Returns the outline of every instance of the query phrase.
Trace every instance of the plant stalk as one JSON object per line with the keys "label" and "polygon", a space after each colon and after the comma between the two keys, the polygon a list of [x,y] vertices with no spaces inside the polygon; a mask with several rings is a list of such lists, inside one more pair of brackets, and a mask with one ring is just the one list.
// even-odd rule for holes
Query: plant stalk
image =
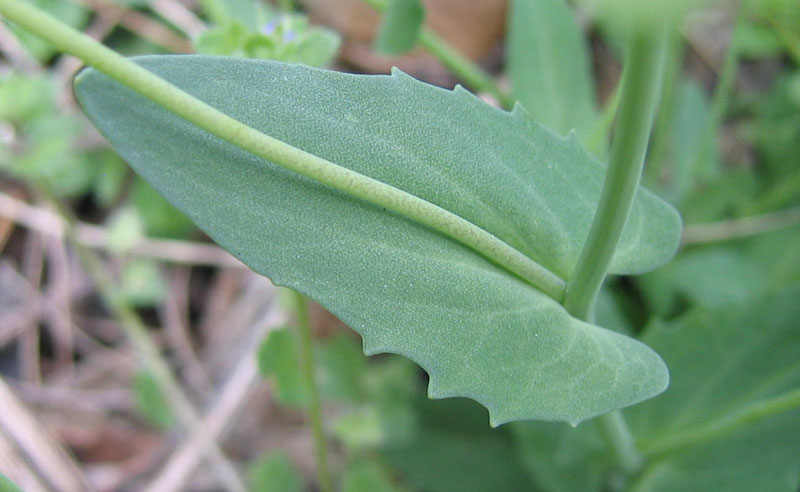
{"label": "plant stalk", "polygon": [[423,28],[420,32],[418,41],[421,46],[432,55],[449,70],[460,78],[469,87],[475,91],[489,93],[504,109],[511,109],[515,101],[497,85],[493,78],[471,60],[456,50],[440,37],[429,29]]}
{"label": "plant stalk", "polygon": [[300,336],[301,368],[309,396],[309,416],[314,443],[315,457],[320,487],[323,492],[332,492],[333,490],[328,461],[327,445],[322,414],[320,396],[315,376],[315,363],[313,351],[313,341],[306,297],[297,291],[293,291],[296,317]]}
{"label": "plant stalk", "polygon": [[358,198],[406,217],[458,241],[524,280],[557,301],[562,301],[565,291],[565,282],[555,274],[488,232],[447,210],[414,195],[301,150],[260,132],[236,120],[181,90],[145,69],[22,0],[0,0],[0,13],[50,43],[61,51],[74,55],[99,71],[171,112],[202,129],[253,154],[285,168]]}
{"label": "plant stalk", "polygon": [[634,438],[621,412],[617,411],[613,411],[598,418],[598,422],[600,426],[602,433],[606,440],[611,446],[617,464],[622,472],[627,476],[629,476],[639,469],[644,462],[644,458],[637,448]]}
{"label": "plant stalk", "polygon": [[[599,203],[591,228],[574,272],[568,283],[564,306],[571,315],[581,320],[592,321],[595,301],[603,282],[629,213],[640,179],[654,112],[659,93],[664,61],[664,33],[635,31],[631,35],[621,86],[619,111],[611,151],[611,160],[608,167]],[[629,476],[642,465],[643,460],[621,413],[616,411],[600,417],[599,423],[622,471]]]}
{"label": "plant stalk", "polygon": [[663,33],[650,33],[635,31],[631,35],[621,88],[620,106],[611,151],[611,156],[599,202],[590,230],[573,274],[568,283],[564,306],[571,315],[582,320],[590,319],[596,297],[601,287],[631,208],[641,174],[662,72],[664,44]]}

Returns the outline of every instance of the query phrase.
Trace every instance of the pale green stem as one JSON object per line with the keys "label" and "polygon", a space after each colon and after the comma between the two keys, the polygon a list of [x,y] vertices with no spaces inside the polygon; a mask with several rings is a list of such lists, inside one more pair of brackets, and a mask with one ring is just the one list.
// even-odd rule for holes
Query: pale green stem
{"label": "pale green stem", "polygon": [[449,70],[463,81],[472,91],[489,93],[502,107],[509,109],[514,105],[514,99],[500,89],[492,77],[471,60],[456,50],[440,37],[427,28],[423,28],[420,33],[418,41],[421,46],[432,55]]}
{"label": "pale green stem", "polygon": [[66,225],[65,233],[85,267],[103,302],[120,324],[125,334],[141,360],[142,365],[152,376],[178,420],[192,436],[198,440],[216,473],[217,478],[226,490],[237,492],[245,492],[246,488],[241,480],[237,471],[224,455],[216,442],[207,431],[204,424],[161,356],[159,350],[151,339],[146,327],[139,316],[119,294],[107,270],[96,254],[80,243],[75,236],[75,219],[60,204],[47,187],[33,185],[38,193],[45,197],[58,210]]}
{"label": "pale green stem", "polygon": [[738,411],[712,422],[682,429],[670,434],[663,438],[647,444],[643,446],[644,453],[650,457],[661,456],[681,450],[694,445],[727,436],[749,425],[775,415],[800,408],[800,387],[771,398],[751,403]]}
{"label": "pale green stem", "polygon": [[297,323],[299,329],[302,372],[309,395],[309,416],[314,443],[315,456],[320,487],[323,492],[332,492],[333,488],[328,464],[327,451],[327,444],[321,407],[321,401],[315,377],[315,365],[313,349],[313,342],[306,298],[300,292],[292,291],[293,293]]}
{"label": "pale green stem", "polygon": [[[611,160],[608,167],[598,207],[588,236],[584,245],[575,270],[568,284],[564,306],[571,315],[579,319],[592,321],[595,300],[604,280],[612,257],[631,207],[638,185],[657,99],[664,58],[664,46],[663,33],[634,32],[631,36],[621,86],[620,106],[611,151]],[[643,460],[635,445],[633,438],[621,414],[616,411],[600,417],[599,423],[622,471],[629,475],[640,466]]]}
{"label": "pale green stem", "polygon": [[637,448],[635,441],[620,411],[614,411],[598,418],[598,422],[605,438],[610,444],[616,461],[622,472],[627,475],[631,475],[643,464],[644,460]]}
{"label": "pale green stem", "polygon": [[65,52],[74,55],[101,72],[158,104],[167,110],[220,138],[256,155],[297,173],[411,219],[464,244],[558,301],[563,299],[566,283],[556,275],[491,234],[447,210],[387,184],[363,175],[303,151],[262,133],[230,117],[188,94],[148,71],[22,0],[0,0],[0,13]]}
{"label": "pale green stem", "polygon": [[678,90],[683,58],[683,49],[684,45],[683,38],[674,26],[669,32],[666,47],[666,62],[661,94],[653,130],[653,134],[643,179],[645,185],[655,188],[659,185],[662,177],[662,170],[672,136],[673,122],[676,107],[675,102]]}
{"label": "pale green stem", "polygon": [[589,319],[597,295],[601,287],[630,210],[638,185],[658,94],[663,58],[663,36],[652,33],[636,32],[632,34],[622,80],[620,108],[611,151],[611,156],[599,202],[590,230],[573,274],[568,283],[564,305],[568,312],[578,319]]}
{"label": "pale green stem", "polygon": [[294,1],[292,0],[280,0],[279,3],[281,10],[288,13],[292,12],[295,10]]}

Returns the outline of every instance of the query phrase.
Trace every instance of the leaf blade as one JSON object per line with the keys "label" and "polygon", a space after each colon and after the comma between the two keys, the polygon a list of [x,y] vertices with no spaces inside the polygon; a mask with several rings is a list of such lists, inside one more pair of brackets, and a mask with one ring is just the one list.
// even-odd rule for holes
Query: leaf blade
{"label": "leaf blade", "polygon": [[[315,299],[364,336],[366,352],[392,351],[414,359],[431,374],[431,393],[438,396],[469,396],[489,407],[494,424],[521,418],[560,419],[575,422],[661,392],[666,383],[666,370],[657,355],[636,341],[570,318],[559,304],[457,242],[405,218],[264,161],[183,121],[98,73],[90,71],[79,76],[75,91],[88,114],[133,166],[212,237],[254,269]],[[432,103],[462,114],[472,112],[525,136],[532,132],[545,144],[581,158],[577,170],[589,163],[588,174],[599,190],[602,167],[576,146],[533,125],[520,110],[511,115],[484,106],[463,91],[453,93],[425,86],[397,73],[392,77],[349,76],[284,64],[207,57],[143,58],[145,66],[237,119],[299,147],[405,189],[489,226],[493,234],[529,247],[507,220],[497,221],[500,204],[482,205],[477,212],[469,206],[473,197],[497,195],[496,184],[487,183],[486,169],[476,177],[476,164],[465,163],[463,141],[447,144],[448,132],[408,148],[400,143],[430,134],[430,130],[409,127],[407,105],[427,107]],[[366,95],[392,111],[393,119],[377,109],[355,113],[353,94]],[[579,253],[580,227],[569,223],[566,243]],[[531,214],[525,205],[513,204],[517,218]],[[663,204],[644,191],[642,200],[657,208]],[[518,181],[506,162],[500,169],[510,173],[503,185]],[[445,154],[429,162],[431,145]],[[468,178],[447,189],[442,185],[457,177]],[[659,213],[669,221],[674,212],[664,207]],[[387,149],[401,149],[399,162]],[[304,112],[284,101],[300,102]],[[446,160],[456,156],[461,153],[456,166]],[[517,351],[509,362],[507,346]],[[478,149],[494,148],[485,141]],[[548,181],[558,183],[558,173]]]}
{"label": "leaf blade", "polygon": [[564,0],[512,0],[509,12],[509,39],[508,64],[513,96],[520,101],[537,120],[561,135],[565,135],[574,128],[584,141],[589,137],[597,118],[593,83],[589,70],[589,59],[583,35],[574,19],[572,11]]}

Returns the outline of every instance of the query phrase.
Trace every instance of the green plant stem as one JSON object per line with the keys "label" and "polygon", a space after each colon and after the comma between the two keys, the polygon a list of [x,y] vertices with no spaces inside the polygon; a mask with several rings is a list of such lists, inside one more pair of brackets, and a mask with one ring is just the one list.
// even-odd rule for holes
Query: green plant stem
{"label": "green plant stem", "polygon": [[61,51],[74,55],[99,71],[200,128],[251,153],[297,173],[411,219],[464,244],[558,301],[562,301],[566,283],[556,275],[491,234],[449,211],[399,189],[298,149],[245,125],[188,94],[143,68],[22,0],[0,0],[0,13],[50,43]]}
{"label": "green plant stem", "polygon": [[[659,85],[664,58],[664,44],[663,33],[634,32],[631,36],[622,80],[619,113],[611,150],[611,161],[607,170],[599,204],[587,239],[584,245],[573,275],[568,284],[564,305],[568,312],[578,319],[592,321],[595,300],[605,278],[607,270],[632,204],[641,174],[648,139],[659,90]],[[628,475],[632,474],[643,462],[628,428],[620,412],[616,411],[600,417],[599,423],[622,471]]]}
{"label": "green plant stem", "polygon": [[663,34],[637,32],[632,33],[622,83],[619,113],[611,150],[611,156],[598,206],[592,225],[573,274],[568,283],[564,305],[568,312],[578,319],[590,320],[595,300],[604,280],[610,262],[620,237],[637,189],[658,94],[663,61]]}
{"label": "green plant stem", "polygon": [[670,140],[673,136],[672,129],[676,106],[675,101],[678,91],[682,63],[684,58],[683,53],[684,42],[682,37],[676,28],[672,27],[669,31],[666,47],[666,58],[662,88],[647,162],[644,172],[643,181],[645,185],[654,188],[658,186],[662,176],[662,170],[666,158]]}
{"label": "green plant stem", "polygon": [[321,407],[321,401],[315,377],[315,364],[313,350],[313,342],[306,298],[299,292],[293,291],[295,309],[300,336],[300,349],[302,372],[309,395],[309,415],[314,442],[315,456],[320,487],[323,492],[333,492],[327,457],[327,446]]}
{"label": "green plant stem", "polygon": [[292,0],[280,0],[279,3],[281,10],[288,13],[292,12],[295,10],[294,1]]}
{"label": "green plant stem", "polygon": [[602,416],[598,420],[601,430],[607,442],[611,443],[611,447],[615,457],[616,462],[619,466],[622,472],[628,475],[632,475],[642,465],[644,461],[643,457],[637,448],[633,437],[620,411],[614,411]]}
{"label": "green plant stem", "polygon": [[468,87],[477,92],[486,92],[496,99],[503,108],[510,109],[514,104],[514,99],[500,89],[491,76],[468,58],[456,50],[440,37],[429,29],[423,28],[420,32],[418,41],[421,46],[432,55],[449,70],[461,79]]}
{"label": "green plant stem", "polygon": [[800,387],[771,398],[751,403],[735,413],[729,414],[713,422],[690,427],[671,433],[664,438],[645,444],[641,447],[647,457],[660,457],[692,446],[701,443],[727,436],[740,429],[760,420],[788,411],[800,408]]}
{"label": "green plant stem", "polygon": [[144,368],[151,373],[160,390],[178,419],[192,435],[197,437],[221,484],[228,490],[235,492],[243,492],[247,490],[235,469],[224,455],[218,445],[206,430],[204,424],[161,356],[158,349],[148,334],[146,326],[131,306],[118,294],[113,281],[97,255],[79,242],[75,236],[75,219],[59,202],[46,186],[34,186],[36,192],[45,198],[57,210],[64,221],[64,234],[70,241],[94,284],[104,304],[121,324],[127,338],[133,346]]}

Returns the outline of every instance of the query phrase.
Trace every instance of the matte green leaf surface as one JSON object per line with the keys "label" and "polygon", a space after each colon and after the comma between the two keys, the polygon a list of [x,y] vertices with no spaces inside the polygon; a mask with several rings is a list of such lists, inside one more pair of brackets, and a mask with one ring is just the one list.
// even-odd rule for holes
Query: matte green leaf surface
{"label": "matte green leaf surface", "polygon": [[[800,283],[775,294],[722,310],[696,309],[674,323],[650,329],[644,339],[661,353],[669,365],[672,377],[670,388],[661,396],[625,412],[642,451],[656,456],[631,490],[640,491],[698,491],[721,490],[732,492],[769,491],[796,492],[800,479],[800,409],[796,405],[771,414],[765,413],[723,433],[707,434],[703,429],[713,428],[717,422],[724,422],[758,404],[796,391],[800,384],[800,332],[797,321],[800,317]],[[682,446],[676,444],[681,436],[698,439]]]}
{"label": "matte green leaf surface", "polygon": [[566,0],[512,0],[509,12],[508,67],[514,98],[520,101],[536,120],[561,135],[565,135],[574,128],[584,142],[589,136],[597,118],[595,104],[594,85],[589,69],[589,59],[583,35]]}
{"label": "matte green leaf surface", "polygon": [[[365,353],[395,352],[413,359],[431,374],[429,392],[433,397],[468,396],[488,406],[493,424],[524,418],[577,421],[650,397],[664,389],[668,375],[659,357],[640,342],[571,318],[560,304],[460,243],[416,223],[264,161],[181,120],[91,69],[78,76],[75,91],[89,116],[133,167],[213,238],[255,270],[318,301],[363,336]],[[254,128],[304,150],[421,197],[479,226],[563,278],[568,278],[587,234],[605,169],[573,140],[559,138],[533,123],[521,108],[509,113],[489,107],[462,89],[448,91],[422,84],[398,72],[391,76],[355,76],[281,63],[208,57],[151,57],[139,62],[183,89]],[[670,258],[678,241],[680,221],[673,209],[645,190],[640,190],[612,266],[615,273],[641,272]]]}

